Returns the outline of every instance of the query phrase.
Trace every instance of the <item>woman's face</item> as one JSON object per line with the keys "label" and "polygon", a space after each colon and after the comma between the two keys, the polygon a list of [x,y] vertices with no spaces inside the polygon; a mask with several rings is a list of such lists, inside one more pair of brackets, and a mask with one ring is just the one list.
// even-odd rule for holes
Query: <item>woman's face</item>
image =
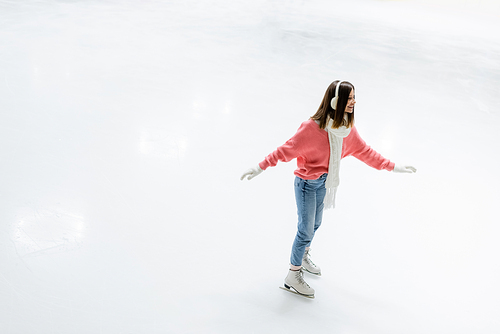
{"label": "woman's face", "polygon": [[354,89],[352,89],[349,95],[349,96],[346,107],[345,112],[348,113],[352,113],[354,109],[354,106],[356,102],[355,100],[355,96]]}

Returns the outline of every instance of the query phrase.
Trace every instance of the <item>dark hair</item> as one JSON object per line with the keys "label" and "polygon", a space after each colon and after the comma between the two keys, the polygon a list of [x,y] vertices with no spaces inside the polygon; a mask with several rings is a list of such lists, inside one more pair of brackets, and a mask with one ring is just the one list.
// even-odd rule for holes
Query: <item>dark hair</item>
{"label": "dark hair", "polygon": [[334,110],[331,106],[331,101],[335,96],[336,87],[340,80],[336,80],[330,84],[325,93],[324,97],[318,110],[311,118],[313,120],[319,121],[319,127],[324,130],[325,128],[329,117],[333,119],[333,128],[338,128],[342,126],[351,127],[354,125],[354,112],[345,114],[345,110],[351,90],[354,90],[354,86],[350,83],[346,81],[342,81],[339,88],[339,95],[337,103],[337,108]]}

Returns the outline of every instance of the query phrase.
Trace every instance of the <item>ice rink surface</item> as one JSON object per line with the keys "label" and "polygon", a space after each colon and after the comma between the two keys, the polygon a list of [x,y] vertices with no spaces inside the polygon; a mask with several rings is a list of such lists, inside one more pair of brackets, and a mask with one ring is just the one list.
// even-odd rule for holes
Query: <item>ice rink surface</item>
{"label": "ice rink surface", "polygon": [[[250,333],[441,334],[500,333],[499,157],[500,147],[500,5],[495,1],[378,1],[374,0],[232,1],[10,1],[0,1],[0,330],[1,334]],[[313,301],[278,290],[285,277],[297,222],[293,186],[295,162],[281,163],[248,182],[238,177],[294,134],[299,125],[317,110],[327,86],[336,79],[349,80],[356,88],[356,125],[364,140],[392,162],[412,164],[419,170],[413,176],[374,170],[352,157],[343,160],[336,209],[326,213],[313,245],[314,260],[322,267],[323,277],[305,277],[317,294]]]}

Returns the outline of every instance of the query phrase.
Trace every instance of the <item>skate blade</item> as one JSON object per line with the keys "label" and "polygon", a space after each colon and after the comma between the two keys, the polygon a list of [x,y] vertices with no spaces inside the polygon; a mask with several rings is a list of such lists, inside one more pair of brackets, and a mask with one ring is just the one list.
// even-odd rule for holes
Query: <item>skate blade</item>
{"label": "skate blade", "polygon": [[291,289],[290,289],[283,287],[280,286],[279,288],[281,289],[289,292],[306,298],[313,299],[316,297],[313,295],[307,295],[301,294]]}

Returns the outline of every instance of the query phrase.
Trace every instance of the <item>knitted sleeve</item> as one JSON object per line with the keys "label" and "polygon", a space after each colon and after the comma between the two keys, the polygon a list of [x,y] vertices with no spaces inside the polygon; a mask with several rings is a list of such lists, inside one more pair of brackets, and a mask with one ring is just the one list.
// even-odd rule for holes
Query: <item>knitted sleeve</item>
{"label": "knitted sleeve", "polygon": [[345,138],[343,145],[345,145],[345,150],[342,155],[345,156],[351,155],[355,157],[369,166],[379,170],[385,169],[386,170],[391,171],[394,169],[395,163],[391,162],[390,160],[385,158],[380,154],[370,147],[360,136],[356,128],[353,127],[349,136]]}
{"label": "knitted sleeve", "polygon": [[292,138],[286,142],[286,143],[279,147],[273,152],[266,157],[263,161],[258,164],[262,170],[266,170],[268,167],[272,167],[276,166],[279,161],[288,162],[292,160],[298,156],[298,151],[294,143],[293,138]]}
{"label": "knitted sleeve", "polygon": [[266,170],[268,167],[272,167],[276,166],[279,161],[288,162],[299,156],[300,152],[300,148],[298,144],[303,142],[303,138],[307,136],[307,131],[309,131],[303,123],[299,128],[295,135],[291,138],[284,144],[276,149],[276,150],[267,156],[259,165],[262,170]]}

